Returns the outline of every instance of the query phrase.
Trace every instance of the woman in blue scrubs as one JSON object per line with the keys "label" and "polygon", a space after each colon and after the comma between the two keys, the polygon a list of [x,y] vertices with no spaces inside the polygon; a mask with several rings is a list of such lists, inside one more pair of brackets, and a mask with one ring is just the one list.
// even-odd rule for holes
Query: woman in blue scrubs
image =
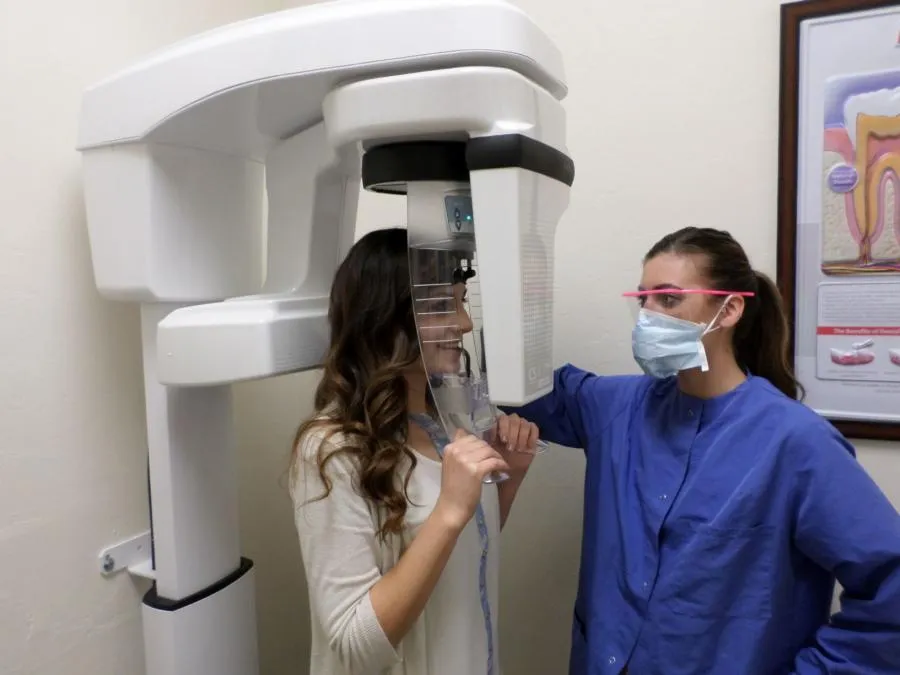
{"label": "woman in blue scrubs", "polygon": [[[514,412],[537,425],[544,440],[585,450],[587,459],[581,570],[573,624],[570,675],[809,675],[897,675],[900,671],[900,515],[857,461],[851,446],[828,422],[796,400],[800,389],[789,364],[789,324],[773,281],[752,268],[742,247],[726,232],[688,227],[664,238],[646,255],[640,289],[631,294],[638,315],[633,334],[634,356],[646,376],[598,376],[568,364],[556,371],[554,392]],[[844,587],[841,613],[829,617],[835,579]]]}

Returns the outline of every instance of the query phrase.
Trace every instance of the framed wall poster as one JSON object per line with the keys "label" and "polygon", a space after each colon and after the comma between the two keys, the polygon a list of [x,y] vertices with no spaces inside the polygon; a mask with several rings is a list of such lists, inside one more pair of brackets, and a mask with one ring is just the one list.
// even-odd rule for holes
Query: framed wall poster
{"label": "framed wall poster", "polygon": [[793,323],[792,351],[797,375],[806,390],[806,403],[833,423],[847,437],[900,441],[900,2],[879,0],[810,0],[781,6],[781,53],[778,236],[778,283]]}

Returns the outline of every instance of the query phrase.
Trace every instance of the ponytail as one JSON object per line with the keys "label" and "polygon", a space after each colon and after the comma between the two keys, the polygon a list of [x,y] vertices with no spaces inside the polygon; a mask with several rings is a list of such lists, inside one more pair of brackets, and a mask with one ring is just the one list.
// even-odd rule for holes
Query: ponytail
{"label": "ponytail", "polygon": [[790,323],[784,309],[780,293],[772,280],[762,272],[754,271],[757,288],[755,297],[748,299],[748,306],[736,332],[735,340],[736,356],[740,365],[755,375],[765,378],[788,397],[802,400],[805,394],[802,386],[796,378],[791,362],[790,347]]}

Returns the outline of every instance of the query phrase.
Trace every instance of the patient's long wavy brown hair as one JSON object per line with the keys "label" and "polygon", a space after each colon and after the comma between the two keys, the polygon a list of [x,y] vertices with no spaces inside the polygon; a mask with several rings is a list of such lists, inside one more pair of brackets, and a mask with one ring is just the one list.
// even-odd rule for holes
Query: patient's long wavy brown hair
{"label": "patient's long wavy brown hair", "polygon": [[[349,455],[357,463],[360,494],[379,507],[384,516],[379,533],[382,537],[401,530],[407,509],[407,484],[417,459],[407,447],[407,382],[403,373],[419,363],[420,355],[411,298],[406,230],[396,228],[372,231],[356,242],[338,269],[331,289],[329,310],[330,344],[323,366],[324,372],[316,391],[313,416],[299,427],[294,442],[294,476],[301,468],[298,448],[306,434],[321,429],[327,439],[339,433],[343,438],[339,444],[322,443],[317,458],[318,471],[326,490],[319,500],[330,495],[332,485],[325,471],[329,461],[339,454]],[[399,483],[395,473],[405,457],[409,468]]]}

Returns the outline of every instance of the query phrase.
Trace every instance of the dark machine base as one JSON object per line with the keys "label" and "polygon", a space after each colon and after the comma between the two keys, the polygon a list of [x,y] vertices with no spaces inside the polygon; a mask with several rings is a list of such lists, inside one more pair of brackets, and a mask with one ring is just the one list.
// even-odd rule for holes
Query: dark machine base
{"label": "dark machine base", "polygon": [[168,599],[158,595],[156,583],[143,597],[143,604],[154,609],[164,611],[175,611],[201,601],[221,591],[239,580],[253,568],[252,560],[242,557],[239,567],[235,571],[211,585],[191,595],[179,600]]}

